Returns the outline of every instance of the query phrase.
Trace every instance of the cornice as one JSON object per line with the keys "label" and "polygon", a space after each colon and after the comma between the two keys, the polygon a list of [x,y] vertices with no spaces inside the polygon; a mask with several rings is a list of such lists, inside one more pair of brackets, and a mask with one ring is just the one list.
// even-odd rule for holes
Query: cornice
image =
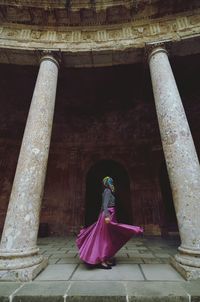
{"label": "cornice", "polygon": [[103,26],[77,27],[43,27],[43,28],[36,26],[12,24],[3,24],[0,28],[0,47],[5,47],[14,46],[17,48],[23,48],[27,49],[31,48],[44,49],[61,49],[71,51],[81,51],[95,49],[123,49],[127,47],[142,47],[147,43],[154,41],[166,40],[176,41],[188,37],[192,37],[200,34],[200,10],[195,14],[191,14],[186,13],[181,15],[173,16],[154,20],[144,19],[137,22],[132,22],[115,25]]}
{"label": "cornice", "polygon": [[[142,54],[147,44],[158,43],[166,40],[173,44],[191,39],[197,39],[200,35],[200,9],[194,12],[188,12],[157,19],[146,19],[113,25],[76,27],[42,27],[29,25],[9,24],[4,24],[0,26],[0,62],[7,63],[13,62],[18,64],[16,57],[26,53],[26,59],[23,60],[24,64],[30,64],[28,56],[33,56],[33,52],[48,51],[56,52],[65,57],[65,64],[73,67],[73,60],[76,60],[75,66],[97,66],[119,64],[125,60],[129,63],[135,60],[140,60]],[[105,57],[100,62],[96,59],[99,54]],[[34,57],[31,64],[37,64],[38,60]],[[113,53],[117,57],[116,64],[113,60]],[[124,59],[127,55],[129,59]],[[131,54],[134,50],[134,56]]]}

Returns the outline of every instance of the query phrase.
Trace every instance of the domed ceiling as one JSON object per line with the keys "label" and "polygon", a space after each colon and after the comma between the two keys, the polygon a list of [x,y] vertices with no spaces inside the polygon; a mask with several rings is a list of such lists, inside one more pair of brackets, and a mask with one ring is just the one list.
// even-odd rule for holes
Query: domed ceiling
{"label": "domed ceiling", "polygon": [[200,0],[194,0],[81,0],[14,0],[0,0],[0,63],[8,63],[28,65],[38,65],[39,59],[45,52],[56,52],[65,67],[107,66],[133,63],[143,61],[145,57],[146,46],[158,43],[164,43],[169,49],[172,56],[200,53]]}
{"label": "domed ceiling", "polygon": [[28,0],[18,0],[14,1],[10,0],[0,0],[0,18],[1,22],[14,22],[22,24],[49,25],[69,26],[88,25],[93,25],[114,24],[124,22],[128,22],[132,20],[146,18],[156,18],[171,14],[175,14],[192,9],[199,8],[200,4],[198,0],[193,0],[191,1],[185,0],[107,0],[43,0],[39,1],[35,0],[32,1]]}

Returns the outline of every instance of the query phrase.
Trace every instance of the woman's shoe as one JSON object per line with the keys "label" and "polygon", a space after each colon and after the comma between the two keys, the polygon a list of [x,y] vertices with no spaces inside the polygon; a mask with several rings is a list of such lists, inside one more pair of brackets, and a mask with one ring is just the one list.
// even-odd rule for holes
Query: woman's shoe
{"label": "woman's shoe", "polygon": [[105,269],[111,269],[112,267],[106,263],[101,263],[97,265],[98,268]]}
{"label": "woman's shoe", "polygon": [[116,265],[116,261],[113,257],[113,259],[111,259],[105,262],[110,266],[115,266]]}

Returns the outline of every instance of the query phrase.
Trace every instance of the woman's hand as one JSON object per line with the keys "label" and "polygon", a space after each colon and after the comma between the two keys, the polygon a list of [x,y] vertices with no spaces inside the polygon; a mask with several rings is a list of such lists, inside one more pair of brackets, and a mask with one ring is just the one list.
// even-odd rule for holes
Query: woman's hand
{"label": "woman's hand", "polygon": [[109,217],[105,217],[105,222],[106,224],[110,223],[110,218]]}

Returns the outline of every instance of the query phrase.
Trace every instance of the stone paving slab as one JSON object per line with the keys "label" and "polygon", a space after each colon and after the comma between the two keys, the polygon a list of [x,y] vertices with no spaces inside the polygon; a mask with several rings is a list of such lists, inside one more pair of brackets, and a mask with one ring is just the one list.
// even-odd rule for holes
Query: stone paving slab
{"label": "stone paving slab", "polygon": [[121,260],[122,261],[126,262],[127,260],[128,264],[130,262],[129,259],[131,259],[127,256],[116,256],[115,258],[117,261],[118,264]]}
{"label": "stone paving slab", "polygon": [[200,300],[200,280],[195,280],[197,281],[184,282],[180,283],[181,287],[187,292],[189,297],[191,297],[191,301],[189,302],[199,302]]}
{"label": "stone paving slab", "polygon": [[139,264],[144,263],[143,259],[141,258],[131,257],[127,258],[121,257],[116,257],[116,263],[117,265],[121,263],[127,264],[130,263],[135,264]]}
{"label": "stone paving slab", "polygon": [[50,255],[49,254],[50,258],[62,258],[69,257],[71,256],[63,253],[55,253]]}
{"label": "stone paving slab", "polygon": [[68,256],[66,257],[75,257],[79,254],[78,253],[77,251],[68,251],[66,255]]}
{"label": "stone paving slab", "polygon": [[77,264],[81,263],[81,260],[78,258],[73,258],[75,257],[71,258],[65,257],[67,258],[62,258],[57,260],[59,261],[55,263],[60,264],[71,264],[69,263],[73,264]]}
{"label": "stone paving slab", "polygon": [[155,253],[155,257],[162,258],[170,258],[170,255],[166,253]]}
{"label": "stone paving slab", "polygon": [[75,264],[55,264],[53,265],[48,265],[48,267],[35,279],[38,281],[49,281],[54,280],[56,281],[69,280],[77,265]]}
{"label": "stone paving slab", "polygon": [[162,264],[163,262],[163,264],[166,263],[164,264],[169,264],[169,258],[160,258]]}
{"label": "stone paving slab", "polygon": [[8,282],[0,282],[0,302],[9,302],[9,296],[10,296],[18,289],[24,285],[22,283]]}
{"label": "stone paving slab", "polygon": [[127,282],[126,284],[127,290],[127,294],[129,298],[128,302],[144,302],[142,301],[149,302],[159,302],[157,301],[170,302],[174,301],[179,302],[190,302],[190,298],[187,293],[184,289],[180,284],[179,282],[145,282],[147,283],[141,282]]}
{"label": "stone paving slab", "polygon": [[173,268],[168,264],[141,264],[141,267],[146,279],[150,281],[154,280],[163,281],[180,281],[184,280],[180,275],[180,274],[176,272],[174,268]]}
{"label": "stone paving slab", "polygon": [[120,251],[116,253],[116,257],[119,256],[124,257],[128,257],[128,255],[127,250],[120,250]]}
{"label": "stone paving slab", "polygon": [[135,250],[127,250],[127,253],[129,257],[140,257],[141,255],[141,253],[139,251]]}
{"label": "stone paving slab", "polygon": [[143,274],[142,273],[138,265],[134,264],[122,264],[115,266],[110,270],[106,270],[97,268],[87,268],[84,264],[80,264],[75,272],[72,277],[71,280],[75,280],[90,281],[90,280],[97,281],[97,280],[101,281],[110,280],[108,281],[131,280],[144,280]]}
{"label": "stone paving slab", "polygon": [[140,256],[143,257],[150,258],[154,258],[155,257],[152,253],[141,250],[140,252]]}
{"label": "stone paving slab", "polygon": [[79,281],[75,282],[72,282],[69,291],[67,292],[67,296],[70,297],[75,297],[73,296],[82,297],[104,297],[108,296],[117,297],[126,297],[126,289],[123,283],[121,282],[116,281],[112,282],[98,281],[87,281],[85,282]]}
{"label": "stone paving slab", "polygon": [[[163,263],[163,260],[156,258],[142,258],[143,262],[143,263],[150,264],[156,264]],[[168,264],[168,261],[167,262]]]}
{"label": "stone paving slab", "polygon": [[59,263],[57,262],[61,259],[57,258],[49,258],[48,261],[49,264],[54,264]]}
{"label": "stone paving slab", "polygon": [[[155,258],[156,260],[156,257],[154,255],[150,254],[140,254],[140,257],[144,259],[151,259]],[[157,257],[157,259],[158,259],[158,258]]]}
{"label": "stone paving slab", "polygon": [[166,302],[200,302],[200,280],[198,281],[185,281],[177,282],[167,281],[169,282],[153,281],[149,282],[145,281],[69,281],[66,282],[62,281],[36,281],[22,284],[9,282],[0,282],[0,301],[3,302],[60,302],[109,302]]}
{"label": "stone paving slab", "polygon": [[24,284],[24,286],[20,289],[17,292],[14,296],[12,300],[12,302],[41,302],[45,301],[52,302],[63,302],[64,300],[63,296],[64,297],[70,284],[62,281],[58,282],[52,281],[54,282],[35,282]]}
{"label": "stone paving slab", "polygon": [[64,238],[45,238],[39,239],[39,245],[41,248],[41,252],[48,256],[50,265],[33,281],[25,284],[12,282],[0,282],[0,302],[40,302],[44,301],[51,302],[87,302],[99,301],[120,302],[151,302],[155,301],[178,302],[200,302],[200,280],[187,282],[169,265],[169,255],[176,254],[178,243],[174,240],[170,241],[157,238],[133,238],[123,247],[116,256],[117,264],[112,270],[88,269],[76,255],[77,249],[75,242],[75,238],[72,237],[67,240]]}
{"label": "stone paving slab", "polygon": [[130,240],[126,245],[127,246],[135,246],[140,245],[138,246],[142,245],[143,245],[143,244],[146,240],[146,238],[142,238],[139,240],[138,240],[134,238],[134,240]]}
{"label": "stone paving slab", "polygon": [[125,246],[126,250],[133,251],[138,250],[136,251],[147,250],[149,249],[143,247],[146,247],[143,245],[137,245],[139,246],[133,245],[128,245],[127,242]]}

